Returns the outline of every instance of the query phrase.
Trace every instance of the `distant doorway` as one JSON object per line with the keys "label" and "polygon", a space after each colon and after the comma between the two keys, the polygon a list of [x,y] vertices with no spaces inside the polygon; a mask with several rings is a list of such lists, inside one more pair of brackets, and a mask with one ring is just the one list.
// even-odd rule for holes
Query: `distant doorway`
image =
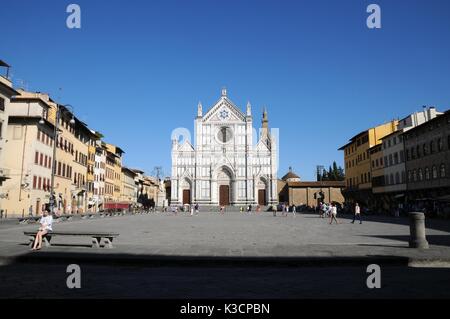
{"label": "distant doorway", "polygon": [[185,189],[184,191],[183,189],[183,205],[186,204],[191,204],[191,191],[189,189]]}
{"label": "distant doorway", "polygon": [[220,185],[219,188],[219,205],[222,206],[228,206],[230,203],[230,189],[229,185]]}
{"label": "distant doorway", "polygon": [[261,206],[265,206],[267,204],[266,199],[266,190],[264,189],[259,189],[258,192],[258,204]]}

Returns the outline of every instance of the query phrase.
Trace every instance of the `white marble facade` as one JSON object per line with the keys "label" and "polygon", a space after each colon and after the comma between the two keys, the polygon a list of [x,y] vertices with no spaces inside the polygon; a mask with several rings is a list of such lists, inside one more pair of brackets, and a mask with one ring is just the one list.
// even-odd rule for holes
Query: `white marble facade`
{"label": "white marble facade", "polygon": [[253,204],[268,205],[277,203],[277,152],[275,142],[269,131],[268,125],[267,112],[263,111],[262,126],[258,133],[253,127],[253,122],[250,103],[248,103],[245,115],[228,97],[224,88],[220,98],[204,115],[201,103],[199,103],[195,122],[194,143],[192,144],[186,139],[180,142],[177,137],[172,139],[171,200],[171,205],[194,204],[215,206],[220,205],[242,205]]}

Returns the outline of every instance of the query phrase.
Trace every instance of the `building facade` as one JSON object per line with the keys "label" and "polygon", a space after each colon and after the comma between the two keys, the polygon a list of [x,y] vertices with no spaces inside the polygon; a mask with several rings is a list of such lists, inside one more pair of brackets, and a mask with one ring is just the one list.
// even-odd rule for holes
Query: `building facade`
{"label": "building facade", "polygon": [[[4,151],[7,132],[8,120],[8,113],[10,101],[11,97],[19,94],[13,87],[11,82],[9,78],[9,65],[3,61],[0,60],[0,68],[6,68],[6,75],[0,75],[0,186],[1,188],[3,182],[9,177],[9,172],[4,166]],[[6,195],[2,193],[0,188],[0,211],[2,209],[1,204],[1,198]]]}
{"label": "building facade", "polygon": [[450,193],[450,110],[447,110],[445,113],[409,130],[403,134],[406,161],[407,195],[409,201],[432,200],[438,200],[442,197],[449,197]]}
{"label": "building facade", "polygon": [[[241,205],[252,204],[269,205],[277,202],[277,153],[275,141],[269,133],[267,111],[263,112],[262,128],[258,137],[253,127],[253,119],[249,102],[245,114],[228,98],[226,89],[223,89],[220,99],[204,115],[201,103],[199,103],[195,120],[194,145],[186,139],[180,143],[176,137],[172,141],[171,205],[176,205],[196,203],[203,205]],[[256,144],[252,143],[254,138],[258,140]]]}
{"label": "building facade", "polygon": [[350,142],[338,149],[344,151],[345,173],[345,186],[344,195],[349,202],[361,202],[367,205],[373,204],[372,187],[372,164],[370,154],[370,149],[376,145],[381,144],[381,139],[385,136],[392,133],[397,129],[398,121],[394,120],[387,123],[363,131],[350,139]]}
{"label": "building facade", "polygon": [[105,186],[106,164],[106,147],[101,140],[96,140],[96,148],[94,170],[94,192],[93,196],[94,206],[94,211],[96,212],[102,210],[104,202],[105,196]]}
{"label": "building facade", "polygon": [[115,145],[109,143],[105,143],[106,151],[105,183],[105,208],[109,207],[111,208],[116,207],[116,204],[120,201],[121,197],[121,193],[122,181],[121,177],[122,173],[122,160],[123,150],[119,147]]}
{"label": "building facade", "polygon": [[35,216],[41,213],[45,204],[49,202],[51,186],[51,171],[53,154],[54,132],[54,125],[49,119],[49,96],[41,93],[33,93],[19,90],[20,94],[11,99],[5,147],[5,152],[9,155],[5,157],[4,164],[10,173],[10,178],[4,184],[2,188],[6,195],[2,202],[5,215],[9,217],[16,217]]}
{"label": "building facade", "polygon": [[287,172],[278,182],[279,198],[279,202],[292,206],[292,205],[299,206],[305,205],[311,208],[318,206],[320,202],[325,203],[338,203],[342,204],[344,202],[344,198],[342,194],[342,191],[345,186],[345,181],[301,181],[299,176],[294,173],[290,167],[288,174]]}
{"label": "building facade", "polygon": [[[403,138],[403,133],[434,118],[442,113],[437,111],[435,107],[430,107],[409,115],[399,121],[398,126],[396,131],[382,138],[382,154],[383,158],[379,160],[383,165],[383,176],[376,181],[376,186],[373,190],[375,194],[379,194],[378,201],[379,207],[384,210],[389,210],[395,207],[403,208],[406,198],[406,172],[405,149]],[[374,164],[374,158],[371,163]]]}
{"label": "building facade", "polygon": [[137,202],[137,186],[135,182],[136,173],[132,170],[126,167],[122,167],[122,172],[121,177],[122,181],[121,192],[121,196],[120,201],[123,202],[129,203],[131,205],[135,205]]}

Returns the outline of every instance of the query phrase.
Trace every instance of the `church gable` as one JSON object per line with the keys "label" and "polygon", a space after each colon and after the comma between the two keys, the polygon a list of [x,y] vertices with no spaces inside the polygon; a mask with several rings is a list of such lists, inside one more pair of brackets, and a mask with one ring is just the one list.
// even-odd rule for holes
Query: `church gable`
{"label": "church gable", "polygon": [[192,145],[189,141],[185,140],[178,148],[178,151],[185,152],[190,152],[194,151],[194,149]]}
{"label": "church gable", "polygon": [[235,121],[245,122],[245,116],[239,108],[230,100],[226,96],[222,96],[220,100],[205,114],[203,118],[203,122],[218,122],[216,121],[225,122],[229,121],[232,122],[237,122]]}
{"label": "church gable", "polygon": [[256,146],[256,150],[259,151],[270,151],[271,147],[271,142],[270,138],[266,136],[262,136],[259,140]]}

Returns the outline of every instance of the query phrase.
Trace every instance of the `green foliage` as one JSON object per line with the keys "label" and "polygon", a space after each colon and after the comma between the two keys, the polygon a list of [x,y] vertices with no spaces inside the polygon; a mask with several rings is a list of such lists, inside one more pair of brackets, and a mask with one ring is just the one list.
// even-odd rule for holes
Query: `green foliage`
{"label": "green foliage", "polygon": [[344,171],[342,167],[338,167],[335,161],[334,161],[332,165],[333,166],[329,166],[328,171],[324,169],[321,175],[317,173],[317,180],[320,181],[342,181],[345,179],[345,175]]}

